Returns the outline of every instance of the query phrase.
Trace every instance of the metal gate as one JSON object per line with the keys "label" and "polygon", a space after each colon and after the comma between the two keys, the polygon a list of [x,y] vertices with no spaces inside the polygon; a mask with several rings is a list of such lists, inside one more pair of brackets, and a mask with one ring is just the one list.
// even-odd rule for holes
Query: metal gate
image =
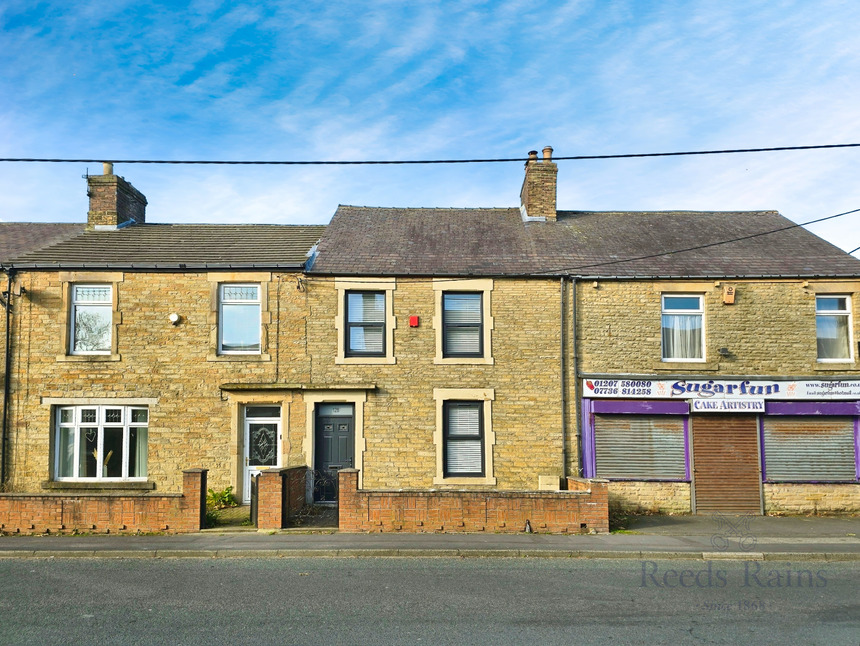
{"label": "metal gate", "polygon": [[762,489],[758,425],[758,419],[755,415],[708,414],[692,416],[694,509],[698,515],[717,512],[735,514],[762,514]]}

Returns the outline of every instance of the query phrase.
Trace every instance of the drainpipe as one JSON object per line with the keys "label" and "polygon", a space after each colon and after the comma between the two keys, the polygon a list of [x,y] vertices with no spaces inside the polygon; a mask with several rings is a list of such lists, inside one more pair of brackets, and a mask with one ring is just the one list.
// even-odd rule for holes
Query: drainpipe
{"label": "drainpipe", "polygon": [[8,425],[8,407],[10,396],[11,366],[11,327],[10,329],[12,286],[14,272],[13,268],[7,268],[7,284],[5,310],[5,340],[4,385],[2,415],[2,436],[0,436],[0,489],[5,485],[7,477],[6,468],[6,457]]}
{"label": "drainpipe", "polygon": [[577,325],[577,277],[571,277],[572,306],[571,323],[572,373],[574,384],[574,415],[576,427],[577,447],[577,475],[582,478],[583,468],[583,463],[582,430],[580,405],[581,401],[581,386],[579,377],[578,360]]}
{"label": "drainpipe", "polygon": [[566,327],[565,312],[565,278],[561,276],[560,281],[560,377],[561,399],[561,429],[562,451],[562,468],[561,470],[562,478],[566,480],[567,476],[567,461],[568,457],[567,448],[567,410],[566,377],[565,345],[565,331]]}

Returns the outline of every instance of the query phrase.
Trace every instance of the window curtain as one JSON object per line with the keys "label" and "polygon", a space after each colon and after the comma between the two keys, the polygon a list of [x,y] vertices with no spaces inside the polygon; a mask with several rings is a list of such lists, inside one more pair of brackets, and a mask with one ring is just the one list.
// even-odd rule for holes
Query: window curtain
{"label": "window curtain", "polygon": [[663,359],[702,359],[702,324],[701,315],[664,314],[662,318],[662,331]]}
{"label": "window curtain", "polygon": [[847,316],[816,316],[817,328],[817,350],[819,359],[850,359],[849,329]]}

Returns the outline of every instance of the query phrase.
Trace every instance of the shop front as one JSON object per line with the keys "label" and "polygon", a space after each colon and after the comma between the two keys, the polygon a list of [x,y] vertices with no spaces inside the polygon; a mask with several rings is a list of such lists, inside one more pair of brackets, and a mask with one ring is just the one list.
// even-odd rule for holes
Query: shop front
{"label": "shop front", "polygon": [[786,511],[798,512],[853,511],[860,509],[860,439],[860,381],[715,379],[697,380],[595,378],[582,380],[582,454],[583,476],[610,479],[610,503],[624,508],[672,512],[756,514]]}

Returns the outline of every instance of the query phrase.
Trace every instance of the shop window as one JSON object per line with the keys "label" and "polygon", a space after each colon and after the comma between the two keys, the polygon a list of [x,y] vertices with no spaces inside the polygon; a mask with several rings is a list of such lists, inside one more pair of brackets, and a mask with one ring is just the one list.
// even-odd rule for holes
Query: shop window
{"label": "shop window", "polygon": [[765,417],[763,422],[764,438],[765,476],[768,481],[824,482],[829,481],[855,481],[857,477],[854,417],[823,417],[819,415],[801,416]]}

